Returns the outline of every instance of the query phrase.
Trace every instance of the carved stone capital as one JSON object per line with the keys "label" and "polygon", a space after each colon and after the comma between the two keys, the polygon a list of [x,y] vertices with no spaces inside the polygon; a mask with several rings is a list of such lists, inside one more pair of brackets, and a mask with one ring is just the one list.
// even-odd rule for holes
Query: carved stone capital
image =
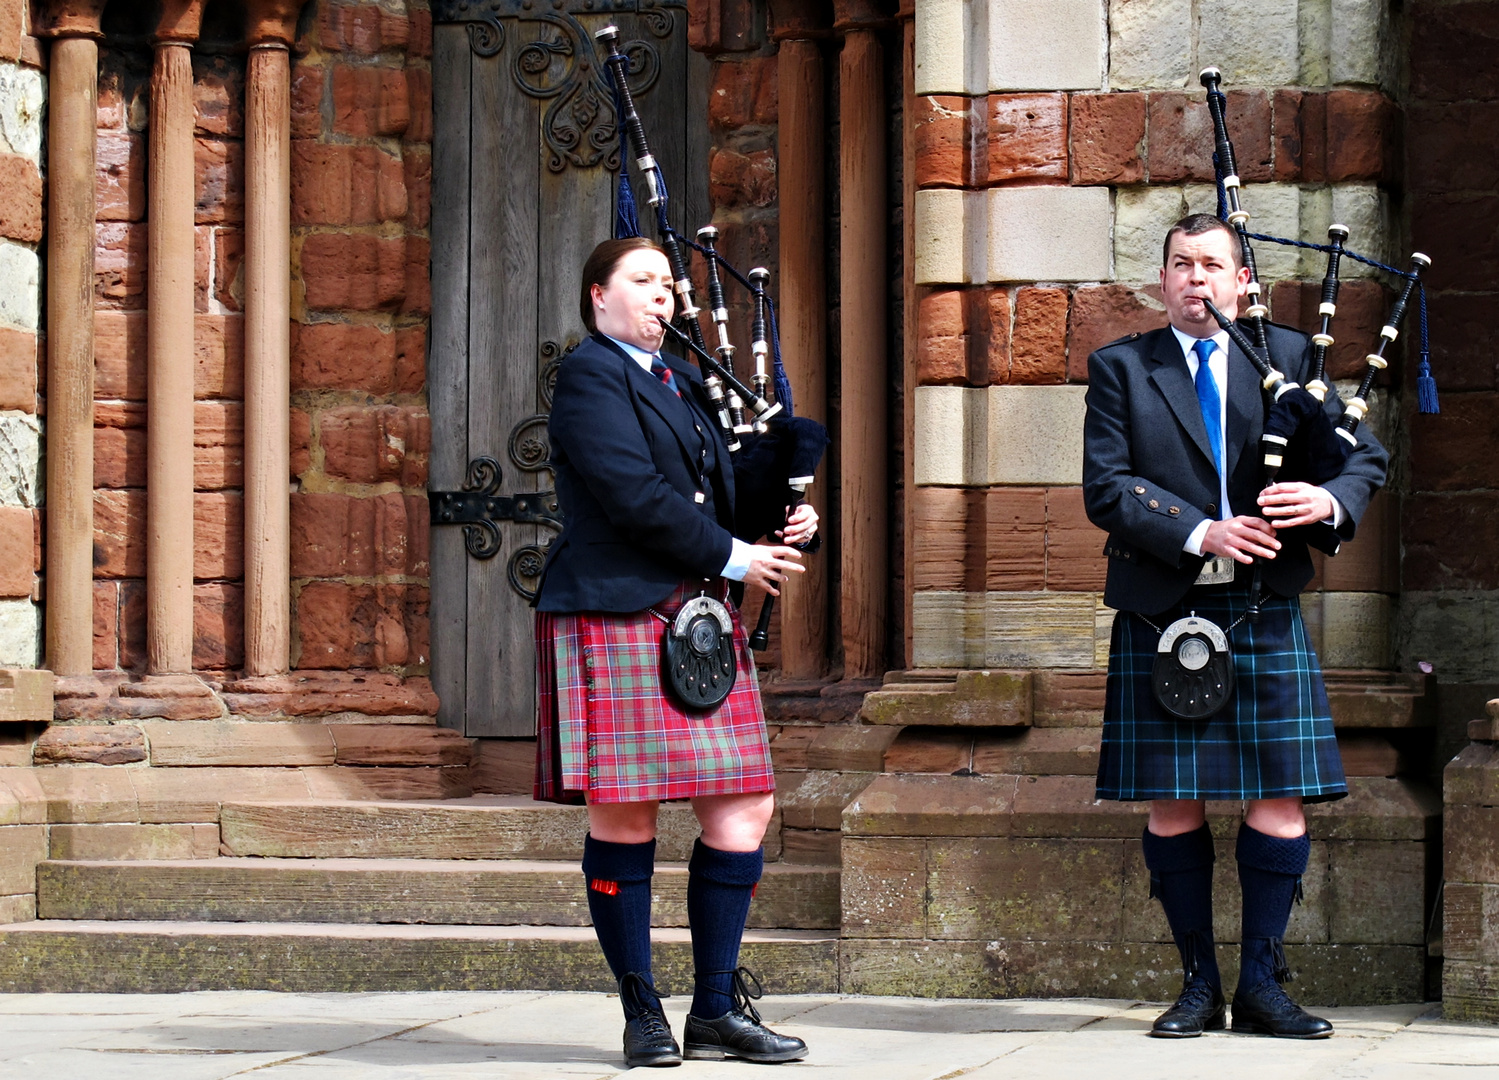
{"label": "carved stone capital", "polygon": [[102,39],[101,19],[108,0],[46,0],[39,14],[38,25],[34,32],[36,36],[49,38],[72,37],[84,37],[96,40]]}
{"label": "carved stone capital", "polygon": [[822,38],[829,36],[832,28],[832,6],[825,2],[810,2],[806,0],[770,0],[770,34],[775,41]]}
{"label": "carved stone capital", "polygon": [[247,16],[247,32],[246,43],[252,47],[260,45],[277,44],[289,46],[294,44],[297,18],[306,0],[249,0]]}
{"label": "carved stone capital", "polygon": [[155,39],[158,43],[176,43],[191,44],[197,41],[200,33],[202,14],[206,0],[163,0],[161,16],[158,23]]}

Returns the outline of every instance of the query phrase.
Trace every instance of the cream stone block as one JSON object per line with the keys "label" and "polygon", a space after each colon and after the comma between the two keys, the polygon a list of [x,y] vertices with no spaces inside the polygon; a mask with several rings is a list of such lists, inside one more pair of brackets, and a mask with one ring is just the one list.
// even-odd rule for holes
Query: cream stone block
{"label": "cream stone block", "polygon": [[[1358,252],[1405,269],[1408,265],[1408,253],[1392,257],[1390,240],[1393,233],[1388,196],[1373,184],[1339,184],[1330,188],[1331,219],[1348,226],[1350,233],[1349,246]],[[1347,266],[1348,277],[1380,276],[1380,271],[1352,260],[1343,260],[1340,266]],[[1318,255],[1318,275],[1325,271],[1324,259]]]}
{"label": "cream stone block", "polygon": [[1298,9],[1298,31],[1300,39],[1300,82],[1304,87],[1325,86],[1330,79],[1330,53],[1332,38],[1332,0],[1301,0]]}
{"label": "cream stone block", "polygon": [[1108,187],[1033,186],[993,188],[988,193],[986,280],[993,282],[1070,281],[1106,281],[1111,277],[1110,237],[1113,224],[1112,201]]}
{"label": "cream stone block", "polygon": [[1234,0],[1230,2],[1203,3],[1199,6],[1198,57],[1201,66],[1217,66],[1223,73],[1225,87],[1278,86],[1296,83],[1301,65],[1298,0]]}
{"label": "cream stone block", "polygon": [[1095,613],[1094,668],[1106,671],[1108,666],[1112,629],[1116,611],[1104,605],[1100,596]]}
{"label": "cream stone block", "polygon": [[0,896],[0,924],[33,921],[35,917],[36,907],[36,898],[34,893],[5,896]]}
{"label": "cream stone block", "polygon": [[22,894],[36,890],[36,864],[48,858],[46,826],[37,824],[0,827],[0,894]]}
{"label": "cream stone block", "polygon": [[985,196],[983,192],[970,192],[948,189],[927,189],[916,191],[914,205],[915,279],[918,284],[954,284],[984,281],[985,239],[987,233]]}
{"label": "cream stone block", "polygon": [[1444,681],[1477,683],[1494,681],[1494,657],[1499,656],[1499,591],[1480,591],[1461,595],[1424,592],[1406,592],[1401,596],[1397,656],[1402,670],[1413,670],[1418,662],[1430,662]]}
{"label": "cream stone block", "polygon": [[37,253],[29,248],[4,239],[0,244],[0,322],[23,329],[34,331],[38,328],[40,267]]}
{"label": "cream stone block", "polygon": [[1082,453],[1086,387],[1078,385],[1053,386],[995,386],[987,388],[988,453],[985,483],[993,485],[1076,485],[1082,482]]}
{"label": "cream stone block", "polygon": [[[1370,394],[1368,401],[1369,409],[1360,425],[1360,430],[1368,430],[1382,445],[1389,447],[1397,429],[1398,413],[1395,401],[1385,388],[1376,387]],[[1356,395],[1363,372],[1361,367],[1356,378],[1335,380],[1333,386],[1341,400],[1346,401]],[[1402,323],[1402,336],[1407,332],[1415,333],[1415,315],[1410,313],[1410,323]],[[1369,350],[1377,346],[1378,337],[1372,337],[1364,344]]]}
{"label": "cream stone block", "polygon": [[980,483],[986,464],[986,401],[981,390],[960,387],[922,386],[915,389],[914,478],[917,485],[971,485]]}
{"label": "cream stone block", "polygon": [[1387,595],[1375,593],[1329,592],[1322,594],[1322,638],[1321,659],[1324,666],[1331,668],[1386,668],[1391,663],[1392,599]]}
{"label": "cream stone block", "polygon": [[1165,234],[1171,225],[1189,212],[1184,188],[1174,186],[1122,187],[1115,197],[1114,261],[1115,277],[1120,281],[1138,284],[1158,281],[1161,267],[1161,250]]}
{"label": "cream stone block", "polygon": [[1330,0],[1329,81],[1335,84],[1385,84],[1393,73],[1394,51],[1385,47],[1390,32],[1388,0]]}
{"label": "cream stone block", "polygon": [[985,638],[983,593],[933,591],[915,593],[913,597],[913,664],[919,668],[975,668],[984,666]]}
{"label": "cream stone block", "polygon": [[914,20],[914,65],[915,91],[918,95],[939,94],[983,94],[987,80],[983,69],[986,58],[982,46],[987,9],[984,0],[916,0]]}
{"label": "cream stone block", "polygon": [[40,443],[40,422],[35,415],[12,411],[0,412],[0,506],[37,507],[41,502]]}
{"label": "cream stone block", "polygon": [[1192,0],[1111,0],[1109,7],[1109,43],[1108,88],[1115,90],[1197,87],[1197,71],[1192,68]]}
{"label": "cream stone block", "polygon": [[33,668],[39,666],[41,659],[41,624],[40,607],[28,599],[0,599],[0,666]]}
{"label": "cream stone block", "polygon": [[40,161],[45,101],[45,82],[41,72],[11,63],[0,63],[0,142],[11,152],[27,157],[33,161]]}
{"label": "cream stone block", "polygon": [[986,665],[1001,667],[1087,668],[1094,666],[1098,596],[1091,593],[1032,592],[1028,593],[984,593]]}
{"label": "cream stone block", "polygon": [[987,33],[988,51],[988,87],[989,91],[1089,89],[1101,89],[1104,74],[1107,18],[1105,0],[989,0]]}
{"label": "cream stone block", "polygon": [[1303,621],[1307,634],[1308,641],[1314,653],[1320,658],[1324,656],[1323,643],[1323,617],[1322,592],[1304,592],[1298,598]]}

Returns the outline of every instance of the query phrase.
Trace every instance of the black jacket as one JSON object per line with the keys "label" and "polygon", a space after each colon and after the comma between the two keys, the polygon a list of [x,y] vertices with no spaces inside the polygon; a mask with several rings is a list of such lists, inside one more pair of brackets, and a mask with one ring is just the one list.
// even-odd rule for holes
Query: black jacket
{"label": "black jacket", "polygon": [[550,548],[536,602],[537,609],[550,612],[599,611],[621,613],[639,611],[664,600],[684,579],[717,577],[730,557],[735,491],[729,455],[707,401],[700,374],[688,363],[663,352],[680,390],[680,398],[606,337],[595,334],[565,356],[559,371],[549,423],[551,456],[565,528]]}
{"label": "black jacket", "polygon": [[[1105,549],[1108,561],[1104,603],[1112,608],[1147,613],[1164,611],[1182,598],[1205,562],[1182,549],[1193,529],[1207,517],[1219,517],[1219,484],[1195,390],[1179,342],[1168,327],[1111,343],[1089,356],[1083,483],[1089,520],[1109,533]],[[1230,503],[1235,514],[1255,514],[1262,484],[1262,457],[1259,445],[1265,415],[1264,396],[1250,359],[1230,342],[1225,452]],[[1323,484],[1348,513],[1333,542],[1350,540],[1371,496],[1384,482],[1388,454],[1363,425],[1342,474]],[[1281,596],[1297,596],[1314,574],[1306,542],[1317,525],[1280,532],[1282,547],[1275,559],[1263,563],[1263,585]],[[1290,380],[1305,385],[1310,359],[1310,338],[1294,329],[1270,324],[1266,332],[1272,361]],[[1342,412],[1334,397],[1326,407],[1335,422]]]}

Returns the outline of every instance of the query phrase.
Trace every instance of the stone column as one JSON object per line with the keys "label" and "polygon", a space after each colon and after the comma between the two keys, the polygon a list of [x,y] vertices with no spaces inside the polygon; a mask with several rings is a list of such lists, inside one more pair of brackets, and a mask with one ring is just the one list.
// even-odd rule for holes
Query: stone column
{"label": "stone column", "polygon": [[[820,44],[808,36],[826,33],[809,21],[805,5],[784,2],[775,4],[779,111],[777,161],[780,218],[779,315],[782,354],[798,414],[826,424],[826,296],[824,176],[824,69]],[[781,609],[781,665],[783,674],[790,679],[815,679],[826,673],[828,656],[828,560],[839,548],[830,545],[823,555],[806,558],[807,572],[784,586]],[[827,505],[826,468],[809,493],[810,501],[824,511]]]}
{"label": "stone column", "polygon": [[100,20],[106,0],[66,0],[48,5],[39,33],[53,39],[49,57],[47,207],[47,478],[46,653],[49,666],[60,675],[87,675],[92,669],[93,432],[93,348],[97,67]]}
{"label": "stone column", "polygon": [[903,461],[901,477],[900,525],[903,537],[902,598],[902,655],[890,660],[892,666],[912,667],[913,643],[913,596],[915,519],[912,510],[912,494],[914,490],[914,400],[917,381],[918,304],[916,292],[913,253],[915,249],[914,203],[915,197],[915,59],[914,0],[901,0],[898,16],[902,33],[901,81],[903,102],[901,195],[902,209],[902,328],[902,423]]}
{"label": "stone column", "polygon": [[173,0],[166,4],[158,28],[152,76],[149,127],[147,377],[147,480],[146,619],[148,671],[152,674],[189,673],[192,669],[193,619],[194,308],[195,242],[194,108],[191,45],[197,39],[203,0]]}
{"label": "stone column", "polygon": [[250,4],[250,46],[245,117],[246,157],[245,355],[245,669],[250,676],[287,672],[290,660],[289,441],[290,195],[290,49],[300,0],[259,0]]}
{"label": "stone column", "polygon": [[840,496],[841,608],[845,679],[877,678],[884,672],[887,593],[890,578],[887,557],[887,426],[886,313],[888,298],[886,247],[886,151],[882,48],[873,25],[878,15],[871,0],[843,0],[835,5],[836,25],[844,34],[839,73],[840,307]]}

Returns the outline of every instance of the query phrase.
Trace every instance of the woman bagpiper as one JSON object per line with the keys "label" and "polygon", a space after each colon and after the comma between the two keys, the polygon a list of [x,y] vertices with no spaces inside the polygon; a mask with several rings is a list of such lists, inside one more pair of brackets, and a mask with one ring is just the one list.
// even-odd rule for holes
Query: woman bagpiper
{"label": "woman bagpiper", "polygon": [[759,996],[759,982],[737,963],[750,900],[763,868],[762,838],[772,814],[774,782],[763,711],[746,638],[731,603],[732,653],[739,669],[727,698],[711,712],[686,709],[662,686],[662,632],[685,604],[701,596],[724,602],[727,578],[777,593],[776,585],[802,569],[795,547],[814,536],[818,515],[804,504],[788,517],[780,545],[751,544],[733,536],[734,472],[696,369],[661,351],[663,320],[673,316],[672,276],[663,249],[642,237],[601,242],[584,265],[579,312],[592,335],[564,358],[557,379],[550,419],[551,456],[565,527],[551,548],[537,597],[538,715],[537,799],[587,803],[589,826],[582,863],[592,920],[625,1011],[624,1050],[629,1066],[679,1065],[684,1055],[670,1032],[651,973],[650,910],[658,806],[662,799],[689,799],[702,830],[690,858],[687,904],[695,971],[694,997],[683,1034],[686,1058],[785,1062],[806,1056],[805,1042],[764,1028],[750,998]]}

